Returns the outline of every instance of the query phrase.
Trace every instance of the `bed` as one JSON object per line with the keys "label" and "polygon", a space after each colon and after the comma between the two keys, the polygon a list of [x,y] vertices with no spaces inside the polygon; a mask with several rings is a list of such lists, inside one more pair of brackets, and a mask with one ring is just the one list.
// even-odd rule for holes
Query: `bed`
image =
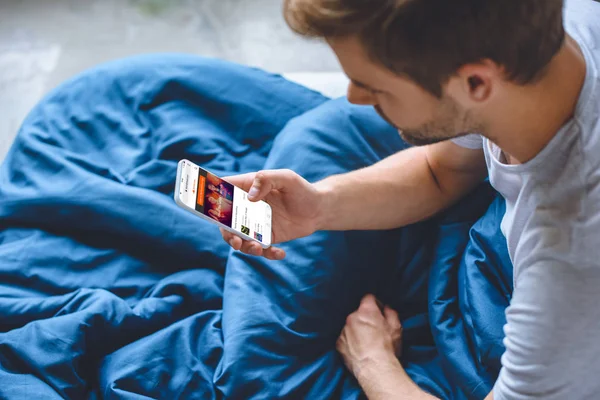
{"label": "bed", "polygon": [[126,59],[97,67],[61,85],[30,112],[0,170],[0,399],[97,399],[275,399],[355,399],[364,396],[335,351],[335,342],[349,313],[355,310],[364,293],[373,293],[399,312],[404,328],[403,365],[420,387],[443,399],[478,399],[488,394],[499,371],[505,310],[512,291],[512,270],[499,224],[505,209],[502,199],[485,182],[457,206],[427,221],[397,230],[370,232],[322,232],[283,245],[289,256],[283,261],[267,261],[232,251],[221,239],[218,229],[176,206],[172,198],[177,162],[184,157],[223,176],[262,169],[289,168],[313,182],[331,175],[365,167],[408,146],[371,108],[350,105],[345,98],[332,99],[280,76],[222,61],[183,55],[160,54]]}

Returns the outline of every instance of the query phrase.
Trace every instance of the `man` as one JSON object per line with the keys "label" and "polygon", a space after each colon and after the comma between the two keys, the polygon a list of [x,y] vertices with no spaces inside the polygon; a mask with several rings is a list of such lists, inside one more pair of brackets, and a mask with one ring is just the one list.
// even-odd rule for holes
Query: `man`
{"label": "man", "polygon": [[[488,176],[491,183],[506,199],[506,214],[501,225],[514,267],[515,287],[507,318],[503,367],[489,399],[597,399],[600,383],[596,377],[600,364],[600,3],[586,0],[518,0],[286,0],[285,17],[292,29],[307,36],[324,38],[336,54],[351,82],[347,98],[354,103],[374,106],[391,123],[398,127],[404,140],[417,145],[368,168],[310,184],[290,171],[267,171],[236,177],[230,181],[250,191],[253,200],[266,199],[275,211],[273,239],[281,243],[320,230],[385,229],[399,227],[427,218],[456,202]],[[366,296],[356,312],[349,316],[337,347],[369,398],[433,398],[413,384],[394,354],[402,332],[396,313],[388,308],[380,311],[373,296]],[[280,248],[266,250],[224,232],[223,237],[236,249],[275,260],[286,256]],[[362,200],[365,190],[375,194],[377,214],[364,213]]]}

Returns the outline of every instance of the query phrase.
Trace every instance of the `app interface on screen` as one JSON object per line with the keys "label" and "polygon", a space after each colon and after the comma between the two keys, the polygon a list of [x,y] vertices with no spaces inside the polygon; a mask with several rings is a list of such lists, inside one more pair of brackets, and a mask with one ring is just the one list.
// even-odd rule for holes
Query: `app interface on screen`
{"label": "app interface on screen", "polygon": [[181,176],[180,189],[181,200],[189,207],[237,231],[266,244],[270,244],[271,215],[269,207],[263,202],[250,202],[247,197],[247,193],[214,175],[191,163],[185,162]]}

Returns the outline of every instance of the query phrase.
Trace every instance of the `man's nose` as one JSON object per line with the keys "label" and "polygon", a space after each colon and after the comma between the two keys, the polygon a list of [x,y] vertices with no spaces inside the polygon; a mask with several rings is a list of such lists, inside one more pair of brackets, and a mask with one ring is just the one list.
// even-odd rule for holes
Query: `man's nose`
{"label": "man's nose", "polygon": [[378,104],[377,103],[373,94],[369,91],[363,88],[358,87],[351,82],[348,87],[347,94],[348,101],[353,104],[360,105],[370,105],[374,106]]}

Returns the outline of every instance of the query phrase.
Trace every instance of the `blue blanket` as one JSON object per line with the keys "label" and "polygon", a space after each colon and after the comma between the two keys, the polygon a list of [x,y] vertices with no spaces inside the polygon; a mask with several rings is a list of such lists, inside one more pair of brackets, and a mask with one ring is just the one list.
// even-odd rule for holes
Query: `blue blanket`
{"label": "blue blanket", "polygon": [[[428,221],[405,228],[382,232],[322,232],[284,245],[289,257],[278,262],[254,258],[229,250],[215,227],[178,208],[172,200],[177,161],[185,157],[224,176],[267,168],[291,168],[311,181],[369,165],[406,147],[396,132],[368,108],[352,106],[343,99],[331,100],[277,76],[220,61],[178,55],[160,55],[129,59],[101,66],[62,85],[38,105],[28,117],[0,171],[0,399],[158,398],[247,399],[295,398],[300,399],[360,398],[360,388],[345,368],[333,347],[348,314],[355,310],[363,294],[373,293],[398,310],[404,326],[403,362],[412,378],[424,389],[444,399],[483,398],[499,372],[504,314],[512,288],[512,273],[499,223],[505,209],[502,201],[485,183],[459,205]],[[369,202],[369,193],[365,193],[365,213]]]}

